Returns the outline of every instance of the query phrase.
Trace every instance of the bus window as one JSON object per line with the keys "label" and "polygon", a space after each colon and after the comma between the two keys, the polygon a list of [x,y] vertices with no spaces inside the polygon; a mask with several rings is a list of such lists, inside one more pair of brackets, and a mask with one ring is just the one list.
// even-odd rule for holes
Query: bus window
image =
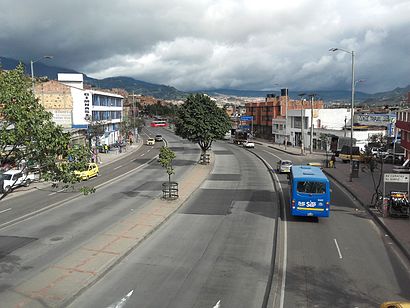
{"label": "bus window", "polygon": [[297,183],[297,192],[301,193],[320,194],[324,194],[326,191],[326,187],[325,183],[320,182],[302,181]]}

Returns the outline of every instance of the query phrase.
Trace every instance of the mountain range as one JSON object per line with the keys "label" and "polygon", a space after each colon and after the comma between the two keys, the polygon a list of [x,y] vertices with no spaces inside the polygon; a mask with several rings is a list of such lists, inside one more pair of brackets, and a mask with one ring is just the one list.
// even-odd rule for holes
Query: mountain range
{"label": "mountain range", "polygon": [[[150,83],[124,76],[112,77],[101,79],[95,79],[84,74],[84,81],[94,87],[106,89],[119,88],[125,89],[126,91],[147,96],[152,96],[161,99],[184,99],[191,93],[201,92],[213,96],[256,97],[266,97],[266,95],[274,93],[278,95],[280,91],[262,91],[248,90],[226,89],[203,89],[195,91],[185,92],[169,86]],[[397,88],[390,91],[371,94],[358,91],[355,92],[355,99],[358,103],[370,105],[393,105],[400,104],[405,98],[410,90],[410,85],[404,88]],[[309,91],[295,91],[289,90],[289,96],[294,99],[298,99],[300,93],[315,93],[317,97],[327,102],[344,101],[349,103],[351,96],[351,92],[338,90],[328,91],[317,91],[313,90]],[[72,69],[53,66],[40,62],[36,62],[34,71],[36,76],[46,76],[50,79],[57,80],[57,73],[81,73]],[[16,67],[20,61],[13,59],[4,57],[0,57],[0,68],[8,70]],[[25,66],[26,73],[31,74],[30,67],[30,63],[25,63],[22,61]]]}

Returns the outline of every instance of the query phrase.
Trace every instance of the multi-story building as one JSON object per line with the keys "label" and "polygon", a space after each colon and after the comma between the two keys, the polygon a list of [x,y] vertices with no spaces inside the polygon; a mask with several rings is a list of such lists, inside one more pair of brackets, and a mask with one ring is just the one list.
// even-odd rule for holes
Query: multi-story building
{"label": "multi-story building", "polygon": [[110,145],[117,142],[121,141],[120,130],[120,124],[123,118],[123,96],[117,94],[89,89],[84,89],[83,78],[83,74],[58,74],[58,81],[49,81],[35,85],[35,95],[47,110],[53,114],[53,119],[57,124],[61,125],[68,131],[75,132],[83,137],[84,143],[88,138],[91,126],[100,126],[101,135],[92,141],[93,143]]}
{"label": "multi-story building", "polygon": [[[285,118],[286,120],[286,113],[292,110],[301,110],[310,108],[313,103],[313,109],[319,109],[323,108],[323,100],[313,100],[313,102],[308,102],[305,100],[293,100],[289,98],[287,89],[282,89],[280,97],[273,94],[268,94],[264,102],[256,102],[246,103],[246,114],[253,117],[253,123],[247,123],[246,125],[252,125],[255,136],[259,136],[267,139],[271,139],[276,143],[284,143],[286,128]],[[274,121],[274,126],[272,126],[272,121]],[[275,133],[272,133],[274,127]],[[290,137],[288,134],[288,140]]]}
{"label": "multi-story building", "polygon": [[[406,159],[410,159],[410,108],[406,108],[408,109],[401,110],[397,112],[396,128],[401,132],[401,147],[404,148],[405,152],[405,157]],[[407,102],[409,106],[410,104],[410,92],[408,92]]]}

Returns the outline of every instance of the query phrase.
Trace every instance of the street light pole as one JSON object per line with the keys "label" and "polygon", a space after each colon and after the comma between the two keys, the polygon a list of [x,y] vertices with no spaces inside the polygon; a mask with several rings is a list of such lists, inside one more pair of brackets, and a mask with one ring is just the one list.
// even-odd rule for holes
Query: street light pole
{"label": "street light pole", "polygon": [[[285,92],[285,131],[284,144],[285,150],[287,149],[288,137],[288,131],[287,127],[288,121],[288,88],[284,88]],[[280,86],[280,84],[276,83],[275,82],[274,86]],[[279,90],[282,91],[282,89]]]}
{"label": "street light pole", "polygon": [[301,97],[301,154],[304,155],[304,118],[303,120],[304,116],[303,99],[303,98],[305,95],[305,93],[302,93],[298,95]]}
{"label": "street light pole", "polygon": [[34,60],[30,60],[31,77],[32,85],[32,91],[34,95],[34,88],[35,84],[34,79],[34,66],[33,64],[43,59],[51,59],[54,57],[52,56],[44,56],[38,59],[33,61]]}
{"label": "street light pole", "polygon": [[288,118],[288,88],[285,88],[285,150],[287,149],[288,135],[288,128],[287,130]]}
{"label": "street light pole", "polygon": [[310,94],[311,110],[310,133],[310,154],[314,153],[313,152],[313,135],[314,131],[313,126],[313,107],[314,97],[317,95],[315,94]]}
{"label": "street light pole", "polygon": [[339,48],[332,48],[328,50],[334,52],[336,51],[340,51],[339,50],[347,53],[351,55],[351,74],[352,78],[351,83],[351,126],[350,147],[350,158],[351,170],[349,179],[350,183],[352,181],[353,171],[353,160],[352,162],[353,154],[353,140],[354,118],[354,104],[355,82],[355,74],[354,70],[355,60],[355,53],[354,51],[350,51]]}

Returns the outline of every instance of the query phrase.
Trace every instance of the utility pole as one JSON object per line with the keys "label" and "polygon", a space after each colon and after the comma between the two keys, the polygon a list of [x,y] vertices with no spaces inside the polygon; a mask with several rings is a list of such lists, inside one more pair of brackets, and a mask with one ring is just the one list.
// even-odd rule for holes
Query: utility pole
{"label": "utility pole", "polygon": [[288,119],[288,88],[285,88],[285,107],[286,111],[285,116],[285,150],[287,149],[288,137]]}
{"label": "utility pole", "polygon": [[303,119],[304,117],[303,98],[306,94],[304,93],[300,93],[302,94],[297,95],[301,97],[301,154],[304,155],[304,119]]}
{"label": "utility pole", "polygon": [[314,96],[315,98],[316,94],[310,94],[311,110],[311,116],[310,138],[310,154],[314,153],[313,152],[313,135],[314,131],[313,124],[313,108]]}
{"label": "utility pole", "polygon": [[137,141],[137,134],[136,123],[135,110],[136,112],[135,103],[135,93],[133,90],[132,94],[132,98],[133,112],[133,129],[134,143],[138,142]]}

